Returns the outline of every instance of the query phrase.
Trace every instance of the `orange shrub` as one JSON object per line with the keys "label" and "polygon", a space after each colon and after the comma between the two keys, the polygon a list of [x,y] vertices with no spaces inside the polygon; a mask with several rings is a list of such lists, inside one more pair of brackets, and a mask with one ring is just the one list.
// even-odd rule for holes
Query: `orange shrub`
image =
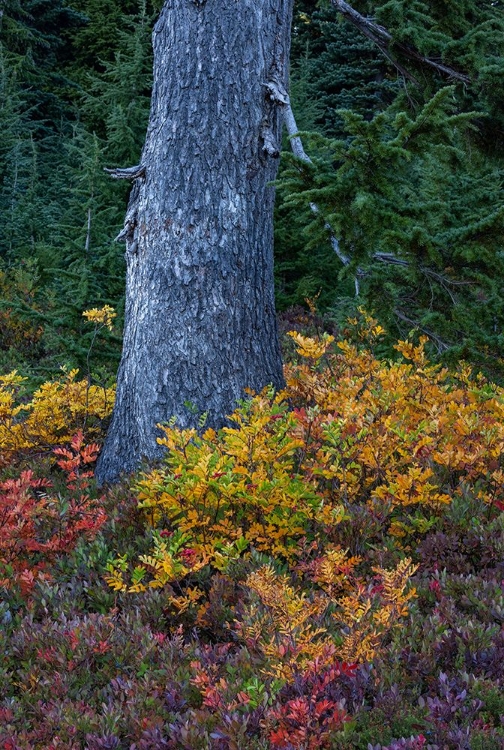
{"label": "orange shrub", "polygon": [[[504,508],[502,461],[504,445],[504,390],[479,376],[472,380],[466,367],[455,373],[428,362],[424,349],[426,337],[415,347],[411,342],[400,341],[395,348],[403,355],[403,361],[393,363],[381,362],[367,349],[360,349],[347,341],[337,342],[338,352],[316,355],[309,363],[287,365],[286,370],[288,392],[300,418],[293,434],[310,445],[305,458],[305,472],[315,477],[330,503],[366,503],[371,510],[387,513],[390,523],[389,532],[397,537],[408,537],[427,530],[430,519],[455,497],[471,492],[487,503]],[[299,354],[306,354],[306,340],[290,334],[299,345]]]}
{"label": "orange shrub", "polygon": [[[244,401],[230,417],[231,425],[218,431],[179,430],[174,426],[161,426],[164,436],[158,441],[168,449],[164,465],[142,476],[136,487],[140,506],[153,530],[154,550],[140,558],[132,573],[126,556],[108,563],[108,583],[119,591],[141,592],[151,587],[167,586],[168,598],[179,612],[197,608],[196,622],[203,622],[207,605],[204,592],[195,585],[195,573],[208,564],[225,575],[238,557],[267,554],[282,561],[305,587],[297,590],[260,558],[260,569],[248,576],[246,586],[257,595],[239,629],[246,642],[260,644],[275,677],[287,678],[323,653],[335,653],[340,660],[357,661],[373,659],[387,634],[407,615],[409,599],[415,594],[407,585],[416,568],[409,557],[419,539],[436,524],[454,499],[468,496],[497,509],[504,508],[502,457],[504,445],[504,391],[479,376],[472,380],[466,368],[454,373],[428,362],[424,349],[425,338],[416,346],[405,340],[396,345],[403,358],[397,362],[379,361],[370,349],[326,335],[316,340],[291,332],[301,361],[285,366],[287,391],[275,394],[269,389]],[[354,546],[357,550],[378,542],[381,550],[395,548],[397,564],[389,569],[370,565],[341,547],[350,545],[341,529],[348,528],[361,515],[370,526]],[[363,315],[371,344],[383,333],[371,317]]]}

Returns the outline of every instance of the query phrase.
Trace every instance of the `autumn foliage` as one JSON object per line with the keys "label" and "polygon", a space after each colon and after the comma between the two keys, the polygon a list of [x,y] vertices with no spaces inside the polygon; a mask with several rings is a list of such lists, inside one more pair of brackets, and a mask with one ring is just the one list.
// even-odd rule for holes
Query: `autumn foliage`
{"label": "autumn foliage", "polygon": [[7,480],[0,484],[0,585],[9,588],[17,583],[24,594],[30,592],[36,580],[48,578],[47,566],[59,556],[66,554],[74,547],[80,538],[93,538],[105,521],[105,514],[98,502],[92,501],[86,492],[92,473],[91,466],[97,457],[98,445],[92,444],[84,445],[82,433],[77,433],[67,448],[54,448],[57,465],[63,470],[68,497],[55,492],[49,479],[35,478],[32,469],[23,470],[18,478]]}
{"label": "autumn foliage", "polygon": [[[164,435],[157,441],[168,449],[165,466],[141,477],[135,489],[148,523],[156,530],[154,551],[136,570],[131,592],[164,584],[207,562],[222,570],[228,560],[250,549],[278,556],[293,564],[300,556],[300,544],[311,546],[315,578],[333,596],[343,592],[358,559],[347,555],[339,546],[341,528],[357,508],[379,535],[385,531],[405,552],[425,534],[453,501],[469,495],[498,510],[504,508],[503,476],[500,458],[504,447],[504,391],[480,376],[473,380],[467,367],[456,373],[429,363],[424,349],[425,337],[417,346],[401,340],[396,347],[402,358],[396,362],[381,362],[369,348],[342,340],[333,348],[333,336],[312,339],[292,332],[301,361],[286,366],[287,391],[275,394],[267,390],[244,401],[230,417],[231,426],[215,431],[180,430],[175,426],[160,425]],[[363,312],[364,331],[359,335],[372,343],[382,333],[375,321]],[[109,580],[118,590],[129,588],[118,570]],[[188,547],[191,551],[191,566],[182,563],[188,559]],[[170,540],[176,532],[176,550]],[[319,559],[313,551],[325,551]]]}
{"label": "autumn foliage", "polygon": [[0,462],[9,463],[19,452],[48,451],[53,447],[70,441],[77,430],[82,430],[88,438],[100,434],[103,421],[111,412],[114,400],[114,389],[102,388],[91,384],[85,379],[77,380],[78,370],[74,370],[62,374],[61,378],[47,382],[40,386],[30,398],[23,390],[24,378],[15,371],[0,377]]}
{"label": "autumn foliage", "polygon": [[[504,611],[500,565],[504,555],[503,490],[504,390],[462,367],[454,373],[427,361],[426,340],[397,342],[397,361],[382,361],[375,353],[383,330],[362,310],[343,340],[292,331],[289,338],[296,351],[285,368],[286,390],[247,395],[222,430],[207,429],[202,414],[199,429],[180,430],[173,421],[160,427],[160,443],[168,449],[162,463],[100,496],[91,479],[101,421],[109,411],[113,393],[91,387],[71,374],[27,397],[16,374],[3,378],[1,431],[4,473],[0,489],[0,624],[4,616],[7,663],[0,695],[1,739],[6,747],[260,749],[303,750],[319,748],[391,750],[409,748],[498,750],[502,742],[504,637],[501,625]],[[91,311],[95,326],[108,325],[101,311]],[[25,710],[38,697],[35,713]],[[53,401],[55,421],[47,416]]]}

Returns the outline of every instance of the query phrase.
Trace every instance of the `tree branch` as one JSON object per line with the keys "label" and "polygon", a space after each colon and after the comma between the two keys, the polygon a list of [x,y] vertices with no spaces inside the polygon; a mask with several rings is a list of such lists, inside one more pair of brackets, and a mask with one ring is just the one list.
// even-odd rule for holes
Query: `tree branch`
{"label": "tree branch", "polygon": [[430,330],[420,325],[419,322],[412,319],[407,316],[399,309],[395,308],[393,312],[397,318],[411,325],[426,334],[435,344],[440,354],[447,351],[451,346]]}
{"label": "tree branch", "polygon": [[409,266],[410,264],[409,262],[403,259],[399,258],[391,253],[383,252],[377,252],[372,255],[374,260],[378,260],[385,263],[390,264],[404,266]]}
{"label": "tree branch", "polygon": [[[306,163],[312,163],[312,161],[305,151],[301,140],[293,112],[288,95],[287,100],[281,102],[284,108],[284,120],[289,137],[291,148],[295,156]],[[350,265],[350,259],[341,249],[338,241],[329,223],[325,222],[324,226],[328,232],[332,248],[335,253],[344,266]],[[358,275],[354,278],[355,284],[355,290],[356,296],[359,296],[360,289],[359,284]],[[310,208],[314,214],[319,214],[319,209],[316,203],[310,202]]]}
{"label": "tree branch", "polygon": [[344,0],[331,0],[331,5],[368,38],[375,43],[402,75],[417,83],[413,76],[397,61],[391,56],[389,48],[393,46],[408,58],[430,67],[445,75],[468,85],[472,81],[468,75],[426,56],[422,55],[414,46],[396,41],[387,29],[361,14],[353,8]]}
{"label": "tree branch", "polygon": [[132,180],[140,178],[145,176],[146,171],[145,166],[140,164],[132,167],[124,168],[104,168],[104,171],[109,174],[112,178],[117,179],[125,179]]}
{"label": "tree branch", "polygon": [[310,158],[306,153],[303,146],[301,138],[298,134],[298,130],[293,111],[289,100],[284,107],[284,120],[289,138],[291,148],[295,156],[301,160],[311,164],[312,162]]}

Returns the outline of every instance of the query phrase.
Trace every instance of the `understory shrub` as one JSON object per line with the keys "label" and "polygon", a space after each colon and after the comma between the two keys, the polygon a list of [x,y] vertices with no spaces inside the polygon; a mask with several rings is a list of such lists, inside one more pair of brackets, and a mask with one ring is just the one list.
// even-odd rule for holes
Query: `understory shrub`
{"label": "understory shrub", "polygon": [[[1,488],[0,581],[0,742],[6,748],[91,748],[238,750],[333,748],[337,750],[468,750],[504,748],[504,505],[502,464],[504,392],[463,366],[455,373],[428,362],[421,342],[398,342],[399,361],[383,362],[374,353],[382,331],[375,321],[362,311],[349,339],[336,342],[329,334],[311,338],[297,331],[289,338],[296,351],[286,369],[286,391],[249,394],[220,432],[205,428],[203,415],[198,430],[181,430],[172,422],[161,427],[167,457],[158,466],[99,495],[90,476],[99,446],[88,441],[97,435],[113,394],[81,405],[89,383],[70,398],[85,410],[61,410],[61,424],[51,435],[27,420],[40,407],[12,380],[4,380],[4,441],[21,436],[4,465]],[[40,391],[59,394],[67,388],[62,381]],[[85,412],[85,432],[70,431]],[[40,431],[41,454],[36,456],[36,430]]]}

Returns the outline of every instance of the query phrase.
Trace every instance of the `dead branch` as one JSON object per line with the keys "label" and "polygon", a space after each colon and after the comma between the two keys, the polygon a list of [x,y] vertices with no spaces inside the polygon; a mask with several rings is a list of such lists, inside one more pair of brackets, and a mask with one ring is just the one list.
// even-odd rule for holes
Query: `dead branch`
{"label": "dead branch", "polygon": [[333,7],[375,44],[386,56],[402,75],[417,83],[416,79],[392,56],[389,48],[393,47],[406,57],[421,64],[432,68],[449,78],[457,80],[468,85],[472,81],[468,75],[433,59],[423,55],[413,46],[395,40],[390,32],[384,27],[376,23],[371,19],[362,15],[348,4],[345,0],[330,0]]}
{"label": "dead branch", "polygon": [[117,179],[125,179],[132,180],[140,178],[145,176],[145,166],[140,164],[132,167],[124,168],[104,168],[104,171],[109,174],[112,178]]}

